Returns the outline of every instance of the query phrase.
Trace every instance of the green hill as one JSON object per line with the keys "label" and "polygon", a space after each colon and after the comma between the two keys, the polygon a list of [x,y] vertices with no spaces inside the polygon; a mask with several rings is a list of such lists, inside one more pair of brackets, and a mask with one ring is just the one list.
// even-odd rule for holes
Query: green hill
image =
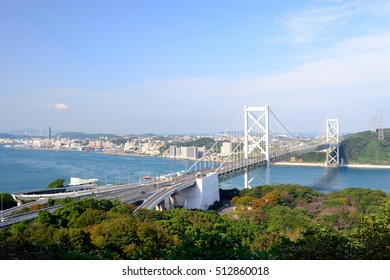
{"label": "green hill", "polygon": [[203,137],[192,141],[182,142],[178,142],[167,145],[161,148],[160,147],[160,152],[163,153],[168,150],[170,146],[175,145],[185,147],[189,147],[193,146],[197,147],[201,147],[205,146],[207,150],[211,148],[215,143],[215,141],[213,138],[207,137]]}
{"label": "green hill", "polygon": [[378,140],[378,132],[366,131],[352,134],[345,136],[345,138],[342,142],[340,148],[340,156],[344,159],[344,163],[355,164],[371,164],[386,165],[390,165],[390,129],[384,129],[384,140]]}
{"label": "green hill", "polygon": [[[385,165],[390,165],[390,129],[384,129],[384,140],[378,140],[378,132],[367,131],[346,135],[340,145],[340,160],[347,164],[362,164]],[[320,152],[314,152],[303,155],[298,158],[304,162],[326,162],[326,152],[322,151]]]}
{"label": "green hill", "polygon": [[112,139],[117,137],[116,135],[112,134],[102,133],[88,134],[80,132],[63,132],[53,136],[56,137],[64,138],[77,139],[96,139],[105,138]]}

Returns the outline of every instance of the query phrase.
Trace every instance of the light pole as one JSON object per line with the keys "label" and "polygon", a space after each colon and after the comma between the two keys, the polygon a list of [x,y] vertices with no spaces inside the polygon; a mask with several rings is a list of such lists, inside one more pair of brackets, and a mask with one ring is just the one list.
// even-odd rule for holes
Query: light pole
{"label": "light pole", "polygon": [[1,218],[3,218],[3,196],[1,196]]}
{"label": "light pole", "polygon": [[186,166],[185,173],[186,171],[186,177],[185,177],[187,181],[188,177],[187,175],[188,173],[188,169],[187,160],[185,160]]}

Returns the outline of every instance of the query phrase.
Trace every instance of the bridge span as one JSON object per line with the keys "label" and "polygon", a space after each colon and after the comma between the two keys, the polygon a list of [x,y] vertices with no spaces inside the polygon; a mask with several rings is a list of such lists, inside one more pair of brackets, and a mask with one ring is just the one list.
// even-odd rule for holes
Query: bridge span
{"label": "bridge span", "polygon": [[[219,183],[243,175],[245,179],[245,188],[250,188],[254,178],[249,178],[250,172],[260,168],[269,168],[271,164],[291,157],[322,150],[327,150],[326,165],[339,166],[339,128],[338,119],[326,119],[326,136],[318,136],[308,142],[296,141],[296,137],[289,132],[267,106],[261,107],[245,107],[243,112],[223,135],[231,136],[231,142],[226,146],[232,149],[223,157],[219,157],[216,164],[215,160],[215,151],[226,145],[218,141],[207,151],[205,155],[186,171],[186,176],[176,182],[171,186],[161,189],[149,197],[135,212],[142,208],[162,210],[178,207],[206,209],[216,201],[219,201]],[[272,131],[271,127],[277,131]]]}
{"label": "bridge span", "polygon": [[[154,178],[151,182],[144,184],[124,185],[93,187],[79,190],[47,193],[43,192],[33,193],[17,193],[13,195],[16,200],[42,200],[52,198],[72,197],[76,199],[86,197],[92,197],[99,199],[119,200],[125,202],[133,203],[139,201],[144,201],[134,212],[135,215],[140,209],[150,209],[165,210],[180,207],[201,209],[205,210],[215,202],[219,200],[219,183],[226,181],[238,176],[245,176],[245,188],[250,188],[255,177],[250,178],[252,171],[263,168],[269,168],[271,164],[292,157],[315,151],[323,150],[327,151],[326,165],[339,166],[339,128],[338,119],[327,119],[325,135],[319,135],[310,140],[302,141],[290,133],[267,106],[261,107],[249,107],[245,106],[244,110],[224,134],[229,141],[218,140],[202,157],[183,173],[172,176]],[[11,212],[7,212],[8,218],[12,217]]]}

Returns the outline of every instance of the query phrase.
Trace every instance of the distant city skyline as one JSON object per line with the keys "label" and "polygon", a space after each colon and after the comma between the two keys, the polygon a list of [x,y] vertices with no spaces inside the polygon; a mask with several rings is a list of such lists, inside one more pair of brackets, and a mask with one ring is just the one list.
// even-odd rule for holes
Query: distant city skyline
{"label": "distant city skyline", "polygon": [[370,130],[370,119],[382,108],[385,127],[390,127],[390,2],[383,0],[366,0],[230,1],[181,1],[177,0],[123,1],[32,1],[22,0],[0,2],[0,99],[0,132],[23,128],[48,129],[64,132],[71,131],[91,133],[135,134],[204,134],[225,131],[245,105],[263,106],[267,103],[283,124],[292,132],[318,132],[328,118],[339,118],[343,133]]}

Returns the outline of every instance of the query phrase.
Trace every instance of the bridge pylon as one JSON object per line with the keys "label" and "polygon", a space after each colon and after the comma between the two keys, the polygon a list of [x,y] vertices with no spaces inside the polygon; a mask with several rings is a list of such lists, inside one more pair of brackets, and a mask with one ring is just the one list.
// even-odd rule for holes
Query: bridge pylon
{"label": "bridge pylon", "polygon": [[339,124],[338,119],[327,119],[327,142],[329,146],[327,153],[327,159],[326,164],[327,166],[334,165],[339,166],[340,163],[339,158]]}
{"label": "bridge pylon", "polygon": [[[267,105],[263,107],[253,107],[245,106],[244,111],[244,159],[246,160],[257,157],[262,157],[266,159],[267,163],[267,169],[270,165],[269,133],[269,106]],[[251,188],[250,184],[256,176],[249,178],[249,172],[247,168],[244,175],[245,183],[245,188]]]}

